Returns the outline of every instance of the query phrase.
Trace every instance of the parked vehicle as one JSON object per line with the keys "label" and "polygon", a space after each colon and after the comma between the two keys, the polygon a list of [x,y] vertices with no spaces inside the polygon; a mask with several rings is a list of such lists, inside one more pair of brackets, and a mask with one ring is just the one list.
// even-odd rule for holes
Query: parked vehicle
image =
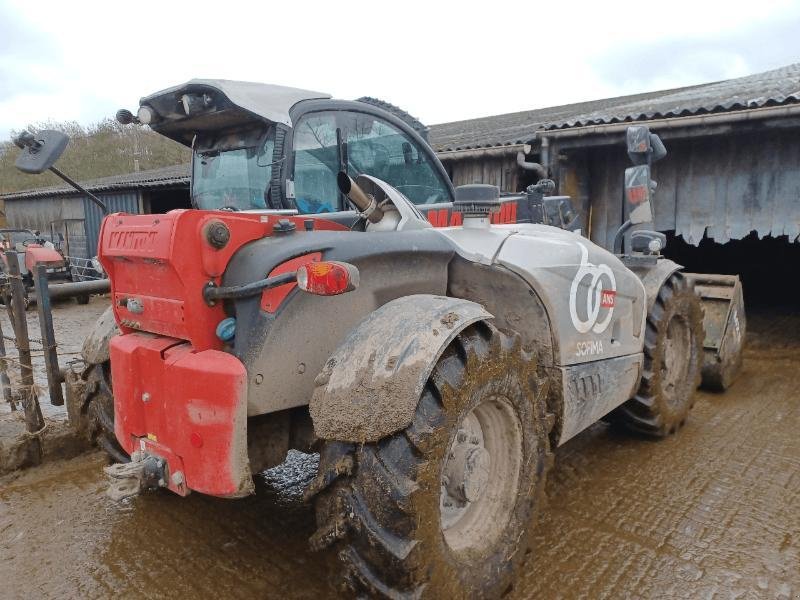
{"label": "parked vehicle", "polygon": [[[0,230],[0,248],[4,249],[0,257],[0,275],[7,278],[8,266],[5,250],[13,250],[17,252],[16,258],[25,288],[25,304],[26,308],[30,305],[34,290],[33,271],[37,264],[42,264],[46,266],[49,281],[56,283],[71,281],[71,271],[65,257],[58,246],[51,240],[47,240],[37,230],[5,228]],[[88,303],[88,296],[82,296],[77,299],[80,304]]]}
{"label": "parked vehicle", "polygon": [[623,252],[624,232],[652,221],[650,163],[666,154],[659,138],[640,125],[628,130],[628,148],[635,165],[625,172],[629,216],[614,252],[601,248],[574,231],[530,222],[537,211],[544,219],[543,186],[503,198],[495,186],[471,185],[454,189],[428,144],[408,122],[368,103],[333,100],[323,94],[274,86],[198,79],[143,98],[137,116],[121,111],[121,122],[137,121],[193,148],[192,197],[196,208],[159,215],[111,215],[102,223],[99,258],[112,284],[112,307],[84,345],[85,372],[67,374],[70,413],[89,415],[88,431],[119,463],[108,468],[116,498],[164,487],[181,496],[195,492],[232,499],[252,494],[254,474],[283,462],[290,448],[321,452],[319,472],[305,496],[316,503],[318,529],[311,539],[312,548],[335,547],[343,562],[342,583],[355,593],[381,597],[497,597],[510,585],[526,557],[532,524],[539,511],[552,450],[603,417],[652,437],[673,435],[686,422],[700,376],[704,339],[702,302],[678,265],[662,256],[663,234],[637,230]]}

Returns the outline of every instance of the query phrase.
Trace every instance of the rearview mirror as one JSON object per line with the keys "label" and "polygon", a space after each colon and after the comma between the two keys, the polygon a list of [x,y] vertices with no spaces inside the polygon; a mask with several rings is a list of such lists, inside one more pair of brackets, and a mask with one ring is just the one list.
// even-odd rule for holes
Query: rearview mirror
{"label": "rearview mirror", "polygon": [[39,174],[51,168],[62,154],[69,141],[69,137],[62,132],[51,130],[44,130],[34,134],[23,130],[13,141],[22,151],[14,164],[20,171],[31,174]]}
{"label": "rearview mirror", "polygon": [[627,168],[625,171],[625,196],[629,211],[629,219],[632,225],[651,222],[653,219],[651,204],[652,189],[650,175],[650,166],[645,164]]}

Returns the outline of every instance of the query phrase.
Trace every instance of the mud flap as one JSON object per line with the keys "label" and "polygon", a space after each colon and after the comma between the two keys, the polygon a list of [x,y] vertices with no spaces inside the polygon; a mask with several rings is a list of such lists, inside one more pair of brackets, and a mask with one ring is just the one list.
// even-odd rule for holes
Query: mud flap
{"label": "mud flap", "polygon": [[327,362],[315,381],[316,387],[309,407],[316,435],[321,439],[349,442],[374,442],[406,427],[411,423],[423,388],[437,360],[457,334],[472,323],[493,318],[480,304],[462,299],[429,295],[412,295],[393,300],[373,312],[352,331]]}
{"label": "mud flap", "polygon": [[746,330],[746,321],[742,286],[739,277],[735,275],[717,275],[685,273],[686,278],[692,282],[704,308],[704,326],[706,335],[704,342],[704,357],[702,371],[702,388],[723,391],[729,387],[738,375],[742,364],[742,353]]}

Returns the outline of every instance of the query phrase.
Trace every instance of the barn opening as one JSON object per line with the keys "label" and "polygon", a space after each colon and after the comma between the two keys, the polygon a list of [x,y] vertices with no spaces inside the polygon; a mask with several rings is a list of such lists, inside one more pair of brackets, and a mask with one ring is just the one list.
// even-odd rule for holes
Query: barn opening
{"label": "barn opening", "polygon": [[144,195],[144,213],[162,214],[177,209],[186,209],[191,208],[190,196],[186,187],[150,191]]}
{"label": "barn opening", "polygon": [[684,266],[687,272],[731,274],[741,275],[746,306],[755,309],[776,309],[794,312],[800,311],[800,243],[792,243],[787,236],[758,238],[755,232],[740,240],[731,240],[723,244],[717,243],[707,237],[703,238],[697,246],[685,242],[683,238],[667,231],[668,242],[664,254]]}

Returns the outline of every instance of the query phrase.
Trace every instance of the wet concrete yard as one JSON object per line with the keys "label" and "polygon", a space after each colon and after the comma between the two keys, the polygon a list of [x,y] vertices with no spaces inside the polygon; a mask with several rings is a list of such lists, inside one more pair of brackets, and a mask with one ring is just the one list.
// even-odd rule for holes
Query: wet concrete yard
{"label": "wet concrete yard", "polygon": [[[549,504],[536,529],[534,551],[510,598],[800,598],[800,388],[800,319],[752,314],[744,374],[727,394],[700,393],[688,425],[675,436],[659,443],[614,432],[601,423],[559,449],[548,487]],[[185,500],[166,493],[146,495],[118,505],[104,497],[103,456],[95,454],[51,464],[0,480],[0,598],[46,597],[125,598],[195,597],[326,598],[337,596],[330,582],[338,563],[332,553],[312,554],[305,544],[314,527],[313,510],[299,499],[302,486],[314,473],[316,457],[293,453],[291,462],[260,479],[257,496],[243,501],[223,501],[194,494]]]}

